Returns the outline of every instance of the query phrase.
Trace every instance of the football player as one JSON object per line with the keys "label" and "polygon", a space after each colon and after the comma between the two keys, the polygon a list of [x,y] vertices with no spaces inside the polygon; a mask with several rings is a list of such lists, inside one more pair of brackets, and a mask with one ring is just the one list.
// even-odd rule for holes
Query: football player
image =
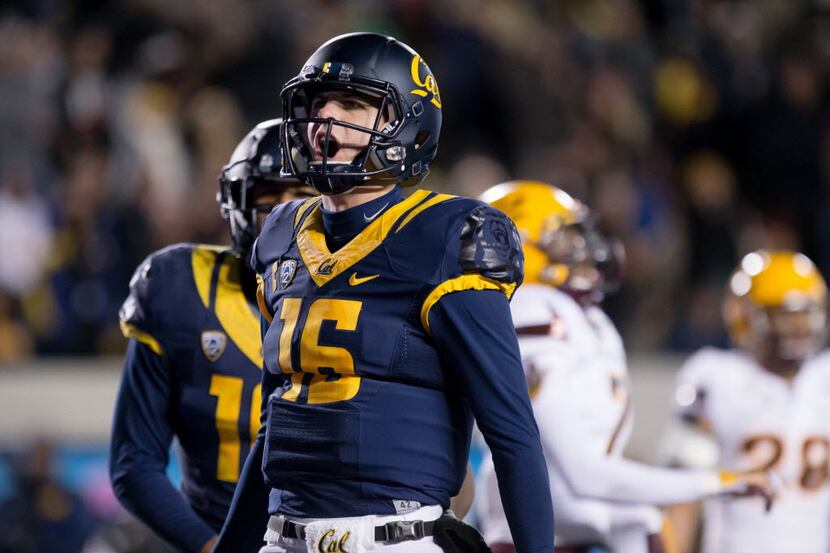
{"label": "football player", "polygon": [[[279,138],[280,120],[259,123],[239,144],[221,174],[218,199],[222,216],[229,221],[233,248],[180,243],[151,254],[137,269],[130,283],[130,293],[121,310],[121,328],[129,341],[115,414],[111,441],[110,468],[113,489],[123,505],[179,551],[198,553],[209,551],[225,518],[244,458],[259,428],[261,366],[262,362],[255,274],[245,264],[264,215],[280,202],[313,196],[315,191],[296,180],[280,176]],[[165,475],[169,449],[174,436],[183,473],[182,498]]]}
{"label": "football player", "polygon": [[684,441],[673,446],[675,460],[690,465],[705,462],[706,442],[699,442],[702,433],[714,442],[714,459],[734,470],[770,470],[780,478],[774,508],[767,514],[759,501],[710,500],[704,503],[703,553],[759,553],[793,551],[804,553],[826,553],[830,548],[830,486],[828,482],[830,440],[830,352],[822,351],[826,336],[826,284],[820,273],[807,257],[797,252],[760,250],[745,255],[729,281],[723,309],[725,323],[736,349],[728,350],[706,348],[694,354],[681,369],[676,395],[682,420],[697,432],[689,436],[698,442]]}
{"label": "football player", "polygon": [[[484,193],[481,198],[511,217],[520,231],[525,258],[525,285],[515,293],[511,309],[546,457],[553,500],[557,508],[555,535],[557,552],[587,551],[591,546],[607,547],[616,552],[631,553],[659,550],[662,515],[653,505],[671,504],[718,493],[743,491],[751,484],[765,484],[763,475],[747,475],[715,470],[670,470],[631,461],[621,457],[633,425],[624,345],[614,325],[599,306],[604,296],[619,285],[622,254],[621,246],[599,233],[586,207],[561,190],[542,182],[514,181],[495,186]],[[513,551],[513,541],[500,506],[495,474],[484,466],[484,503],[481,516],[486,538],[496,552]]]}
{"label": "football player", "polygon": [[479,551],[486,547],[474,531],[444,513],[464,478],[473,414],[493,452],[508,520],[520,552],[551,552],[553,519],[543,455],[526,388],[508,301],[522,279],[522,255],[516,228],[504,214],[479,201],[421,190],[405,197],[400,187],[414,186],[424,178],[437,149],[443,104],[435,77],[419,54],[396,39],[368,32],[338,36],[321,46],[282,91],[284,126],[282,140],[285,170],[314,186],[323,198],[283,204],[268,216],[252,258],[260,275],[261,309],[267,323],[263,346],[264,427],[249,457],[216,552],[254,551],[267,541],[261,552],[357,552],[375,548],[398,552]]}

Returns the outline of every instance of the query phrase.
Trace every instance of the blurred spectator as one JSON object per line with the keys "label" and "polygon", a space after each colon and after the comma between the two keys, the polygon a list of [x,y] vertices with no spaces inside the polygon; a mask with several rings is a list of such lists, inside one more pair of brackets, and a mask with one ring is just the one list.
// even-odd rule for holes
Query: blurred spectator
{"label": "blurred spectator", "polygon": [[509,176],[505,168],[498,160],[486,155],[473,153],[460,157],[453,165],[446,177],[446,186],[452,189],[455,193],[470,197],[476,198],[489,187],[486,183],[499,183],[509,180]]}
{"label": "blurred spectator", "polygon": [[18,159],[9,162],[0,175],[0,260],[0,288],[15,296],[22,296],[37,282],[46,269],[53,239],[48,202],[35,190],[32,172],[26,165],[25,158]]}
{"label": "blurred spectator", "polygon": [[622,239],[630,253],[623,292],[612,299],[608,309],[633,347],[684,347],[722,335],[712,302],[734,260],[751,248],[781,244],[802,248],[824,269],[830,269],[830,95],[830,5],[810,0],[770,1],[640,2],[633,0],[590,0],[566,2],[439,0],[352,1],[296,0],[239,4],[231,0],[112,0],[100,2],[11,3],[0,12],[0,291],[0,360],[10,360],[35,353],[82,354],[121,350],[115,315],[133,268],[148,252],[174,241],[225,239],[214,202],[215,176],[246,127],[280,114],[279,89],[319,42],[339,33],[361,30],[385,31],[411,43],[428,60],[440,84],[445,119],[440,150],[429,186],[468,196],[508,178],[549,180],[596,207],[606,226]]}
{"label": "blurred spectator", "polygon": [[38,440],[19,459],[16,467],[17,485],[16,494],[0,504],[0,553],[80,553],[85,542],[94,531],[98,523],[78,497],[64,488],[54,479],[52,467],[53,455],[53,444],[45,440]]}
{"label": "blurred spectator", "polygon": [[24,360],[33,354],[35,343],[30,330],[23,322],[17,313],[15,307],[16,303],[13,297],[0,290],[0,363],[10,363]]}

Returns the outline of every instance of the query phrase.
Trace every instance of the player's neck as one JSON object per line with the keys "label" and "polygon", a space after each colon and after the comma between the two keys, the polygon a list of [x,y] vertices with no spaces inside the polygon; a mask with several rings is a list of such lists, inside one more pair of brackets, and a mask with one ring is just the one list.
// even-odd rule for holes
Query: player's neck
{"label": "player's neck", "polygon": [[771,373],[789,382],[793,381],[799,372],[802,365],[802,363],[787,362],[773,358],[765,358],[760,360],[759,360],[762,366]]}
{"label": "player's neck", "polygon": [[322,196],[322,207],[329,212],[340,212],[363,204],[373,200],[386,194],[396,186],[395,184],[389,184],[387,185],[366,185],[358,187],[344,193],[333,195],[326,195]]}

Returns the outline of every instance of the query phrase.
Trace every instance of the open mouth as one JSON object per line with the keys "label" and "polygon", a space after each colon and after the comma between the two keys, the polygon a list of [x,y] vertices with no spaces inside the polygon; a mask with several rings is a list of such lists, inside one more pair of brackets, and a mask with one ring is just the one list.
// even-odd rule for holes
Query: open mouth
{"label": "open mouth", "polygon": [[314,145],[315,154],[318,158],[322,158],[324,155],[328,160],[336,156],[341,147],[339,142],[332,134],[328,141],[328,145],[326,145],[326,132],[318,132],[315,138]]}

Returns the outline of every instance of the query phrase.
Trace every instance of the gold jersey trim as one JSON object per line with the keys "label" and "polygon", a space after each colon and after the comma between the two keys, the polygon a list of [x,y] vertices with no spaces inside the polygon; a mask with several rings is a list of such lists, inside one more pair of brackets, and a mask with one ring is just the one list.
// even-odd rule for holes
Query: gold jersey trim
{"label": "gold jersey trim", "polygon": [[[241,282],[240,265],[236,257],[230,253],[223,258],[219,271],[215,292],[214,311],[223,329],[229,337],[249,360],[258,367],[262,368],[262,357],[259,322],[258,318],[249,306],[242,289]],[[210,309],[211,281],[219,253],[225,248],[209,246],[199,246],[194,249],[191,257],[194,282],[204,307]]]}
{"label": "gold jersey trim", "polygon": [[269,324],[273,321],[273,316],[268,309],[264,294],[264,287],[265,285],[263,277],[259,274],[256,275],[257,283],[257,289],[256,294],[258,307],[262,316],[266,319]]}
{"label": "gold jersey trim", "polygon": [[319,197],[314,197],[308,199],[302,203],[295,214],[293,226],[296,229],[304,213],[317,202],[321,201]]}
{"label": "gold jersey trim", "polygon": [[502,292],[510,299],[518,284],[514,283],[505,283],[485,277],[479,274],[467,274],[445,281],[434,288],[423,302],[420,315],[422,325],[429,335],[431,332],[429,321],[429,313],[432,307],[444,296],[451,293],[468,290],[497,290]]}
{"label": "gold jersey trim", "polygon": [[439,194],[425,201],[416,207],[406,216],[398,227],[395,232],[396,234],[400,231],[419,214],[423,211],[437,204],[456,197],[456,196],[445,194]]}
{"label": "gold jersey trim", "polygon": [[163,349],[158,341],[150,334],[139,329],[135,326],[122,320],[120,326],[122,332],[125,337],[134,339],[147,346],[156,354],[160,356],[164,356]]}
{"label": "gold jersey trim", "polygon": [[347,244],[333,253],[327,248],[320,204],[315,205],[298,229],[296,241],[302,260],[312,279],[318,287],[325,285],[371,253],[383,242],[399,218],[426,198],[431,192],[424,190],[418,190],[409,197],[391,207],[371,223]]}

